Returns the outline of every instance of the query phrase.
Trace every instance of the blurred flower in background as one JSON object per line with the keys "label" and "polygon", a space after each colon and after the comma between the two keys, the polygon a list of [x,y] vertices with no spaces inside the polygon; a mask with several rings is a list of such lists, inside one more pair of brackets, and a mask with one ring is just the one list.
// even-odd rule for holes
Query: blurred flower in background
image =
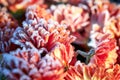
{"label": "blurred flower in background", "polygon": [[62,24],[66,25],[67,26],[67,30],[69,30],[71,35],[75,36],[76,38],[76,40],[72,43],[79,45],[77,46],[83,45],[81,46],[86,46],[86,45],[88,41],[89,36],[90,32],[89,34],[91,28],[90,27],[90,22],[89,11],[84,8],[83,5],[79,7],[72,5],[68,4],[64,5],[66,4],[60,4],[58,5],[53,5],[49,8],[51,9],[49,9],[55,20]]}
{"label": "blurred flower in background", "polygon": [[42,5],[44,2],[44,0],[11,0],[13,1],[9,0],[1,0],[0,3],[7,7],[12,11],[13,11],[13,12],[18,10],[21,9],[25,9],[29,6],[35,4],[37,4]]}
{"label": "blurred flower in background", "polygon": [[12,36],[14,31],[18,25],[17,22],[18,21],[14,19],[12,15],[8,13],[6,8],[4,7],[5,8],[0,8],[0,54],[2,52],[6,52],[11,50],[15,47],[14,46],[11,42],[10,40]]}

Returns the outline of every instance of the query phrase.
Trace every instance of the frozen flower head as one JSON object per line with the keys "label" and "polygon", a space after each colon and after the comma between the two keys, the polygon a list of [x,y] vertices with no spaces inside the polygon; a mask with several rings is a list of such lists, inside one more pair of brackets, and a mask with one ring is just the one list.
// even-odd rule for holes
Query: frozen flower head
{"label": "frozen flower head", "polygon": [[15,32],[13,37],[12,40],[14,43],[22,46],[26,46],[26,48],[29,44],[29,47],[35,46],[37,48],[45,47],[49,49],[50,47],[50,45],[54,45],[54,43],[59,43],[57,42],[65,44],[73,42],[74,39],[76,39],[72,36],[71,36],[69,31],[65,29],[67,28],[66,27],[65,25],[61,25],[55,21],[51,20],[45,20],[44,17],[45,19],[44,15],[42,19],[40,15],[39,17],[40,14],[37,14],[41,11],[38,10],[37,12],[36,8],[37,10],[36,6],[32,6],[34,7],[29,7],[27,10],[26,15],[26,19],[27,20],[23,21],[23,28],[18,27]]}
{"label": "frozen flower head", "polygon": [[[17,26],[17,21],[8,13],[7,12],[6,8],[0,8],[0,52],[3,52],[10,51],[13,47],[13,45],[12,45],[10,40],[14,31]],[[10,47],[11,45],[12,47]]]}
{"label": "frozen flower head", "polygon": [[76,41],[75,42],[79,44],[80,44],[82,40],[84,42],[87,37],[88,39],[90,28],[90,22],[89,22],[90,20],[88,11],[86,10],[81,6],[82,7],[78,7],[68,4],[66,5],[62,4],[61,4],[56,6],[54,5],[52,5],[49,10],[50,10],[50,11],[53,15],[55,20],[62,24],[63,24],[67,25],[67,29],[70,30],[71,34],[77,37]]}
{"label": "frozen flower head", "polygon": [[49,52],[53,52],[54,54],[54,56],[58,57],[61,61],[62,59],[64,63],[69,63],[71,60],[73,53],[74,53],[72,45],[69,43],[72,43],[75,39],[75,37],[71,36],[69,31],[65,29],[67,28],[66,27],[65,25],[61,25],[55,21],[51,20],[45,20],[43,16],[43,18],[36,13],[39,13],[39,9],[37,12],[35,7],[36,6],[32,7],[31,7],[27,9],[26,15],[26,19],[27,20],[23,21],[23,28],[19,27],[16,29],[13,35],[13,38],[10,40],[15,44],[22,46],[20,47],[33,48],[38,48],[36,49],[44,48]]}
{"label": "frozen flower head", "polygon": [[1,0],[0,3],[4,5],[5,6],[6,6],[12,11],[16,11],[20,9],[25,9],[29,6],[35,4],[42,5],[44,2],[44,0]]}
{"label": "frozen flower head", "polygon": [[10,80],[49,80],[47,79],[54,80],[62,80],[64,76],[64,67],[60,61],[58,60],[60,59],[54,58],[48,54],[41,58],[41,54],[44,52],[43,49],[38,50],[34,48],[30,49],[23,48],[21,51],[21,49],[17,49],[16,51],[11,52],[7,54],[4,54],[0,55],[0,72],[1,72],[0,74],[4,75],[4,76]]}
{"label": "frozen flower head", "polygon": [[69,70],[67,72],[67,76],[66,74],[65,80],[113,80],[111,79],[115,80],[119,80],[120,76],[120,69],[119,71],[120,67],[118,64],[113,66],[112,68],[106,69],[105,67],[101,67],[94,65],[86,65],[78,61],[75,65],[76,66],[71,66]]}

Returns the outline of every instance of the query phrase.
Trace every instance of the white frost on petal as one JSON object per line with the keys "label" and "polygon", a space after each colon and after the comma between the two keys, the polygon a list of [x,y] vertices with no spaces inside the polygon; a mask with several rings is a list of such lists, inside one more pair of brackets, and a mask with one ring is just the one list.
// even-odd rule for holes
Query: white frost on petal
{"label": "white frost on petal", "polygon": [[20,77],[20,80],[32,80],[29,76],[25,75],[24,75]]}
{"label": "white frost on petal", "polygon": [[20,76],[24,75],[24,73],[18,68],[14,68],[16,69],[13,69],[11,73],[16,74]]}

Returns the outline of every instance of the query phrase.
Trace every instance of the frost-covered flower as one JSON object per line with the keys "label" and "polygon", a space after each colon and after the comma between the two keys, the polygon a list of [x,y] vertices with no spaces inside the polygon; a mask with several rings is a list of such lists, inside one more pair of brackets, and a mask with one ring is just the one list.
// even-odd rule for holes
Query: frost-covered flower
{"label": "frost-covered flower", "polygon": [[70,43],[74,41],[75,39],[75,37],[70,35],[70,33],[67,29],[66,31],[66,26],[62,25],[61,25],[55,21],[51,20],[45,20],[44,17],[42,19],[37,13],[39,13],[39,9],[38,12],[36,10],[35,6],[28,8],[26,15],[26,19],[23,23],[23,28],[19,27],[16,29],[11,40],[14,44],[20,45],[21,47],[32,48],[36,48],[38,49],[43,48],[47,48],[45,49],[49,52],[54,52],[53,54],[61,60],[66,64],[70,62],[72,57],[73,57],[74,52],[73,49],[72,45]]}
{"label": "frost-covered flower", "polygon": [[56,58],[49,55],[51,54],[47,54],[43,57],[40,56],[43,54],[44,54],[44,49],[42,49],[42,48],[38,50],[34,48],[30,49],[22,48],[24,49],[18,49],[15,51],[13,51],[9,53],[5,53],[0,55],[0,72],[1,72],[0,74],[4,75],[7,79],[12,80],[21,80],[25,79],[30,80],[49,80],[47,79],[54,80],[62,80],[65,75],[64,74],[64,67],[62,63]]}
{"label": "frost-covered flower", "polygon": [[79,7],[68,4],[67,5],[61,4],[59,5],[53,5],[49,8],[51,9],[49,9],[53,16],[55,20],[62,24],[63,24],[67,25],[67,29],[70,30],[71,34],[77,37],[76,41],[75,42],[79,44],[83,43],[87,40],[85,39],[88,38],[90,30],[90,19],[88,11],[82,6]]}
{"label": "frost-covered flower", "polygon": [[11,41],[10,40],[16,27],[17,27],[17,21],[8,13],[7,12],[6,8],[0,8],[0,52],[4,52],[9,51],[15,47],[16,46],[12,45]]}
{"label": "frost-covered flower", "polygon": [[65,43],[63,44],[67,43],[71,43],[74,39],[74,37],[70,35],[70,33],[67,29],[66,31],[66,27],[65,25],[61,25],[56,22],[56,21],[51,20],[47,20],[43,19],[46,17],[40,18],[42,17],[38,15],[41,15],[37,13],[39,13],[39,9],[38,12],[36,9],[38,8],[34,8],[37,6],[33,6],[33,7],[28,8],[26,14],[26,19],[27,20],[23,21],[23,28],[17,28],[15,32],[12,40],[13,42],[22,46],[27,45],[28,42],[31,42],[35,47],[39,48],[43,46],[47,46],[52,43],[56,42]]}

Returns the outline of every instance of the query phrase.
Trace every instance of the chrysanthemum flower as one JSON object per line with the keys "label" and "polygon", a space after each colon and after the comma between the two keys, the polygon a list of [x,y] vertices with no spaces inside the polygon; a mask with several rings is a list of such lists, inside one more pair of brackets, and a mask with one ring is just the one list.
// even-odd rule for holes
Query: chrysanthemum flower
{"label": "chrysanthemum flower", "polygon": [[28,8],[26,15],[26,19],[23,23],[23,28],[19,27],[15,30],[14,34],[11,40],[14,44],[20,45],[22,47],[30,48],[34,48],[34,47],[38,49],[43,48],[47,48],[45,49],[49,52],[53,52],[53,55],[61,60],[63,60],[63,63],[66,64],[70,62],[72,58],[74,53],[72,45],[70,43],[74,41],[75,39],[75,37],[71,36],[69,31],[67,29],[66,31],[66,26],[58,24],[56,21],[50,20],[45,20],[43,16],[43,18],[40,17],[38,13],[39,13],[39,9],[38,12],[35,7],[35,6]]}
{"label": "chrysanthemum flower", "polygon": [[78,44],[81,44],[85,42],[86,40],[87,37],[88,39],[90,28],[90,24],[89,20],[90,22],[89,14],[82,6],[80,7],[73,6],[69,4],[65,5],[63,4],[62,4],[55,6],[56,5],[52,5],[49,10],[50,10],[50,11],[53,15],[54,19],[60,23],[63,24],[67,25],[67,29],[70,30],[71,34],[77,37],[76,41],[74,41]]}
{"label": "chrysanthemum flower", "polygon": [[[4,52],[9,51],[14,47],[13,46],[10,40],[16,27],[17,27],[17,21],[8,13],[7,12],[6,8],[0,8],[0,52]],[[12,47],[10,47],[11,45]]]}
{"label": "chrysanthemum flower", "polygon": [[30,80],[49,80],[47,79],[54,80],[62,80],[64,76],[64,67],[61,62],[56,58],[49,55],[51,54],[47,54],[43,57],[40,56],[44,53],[44,49],[42,49],[42,48],[38,50],[34,48],[30,49],[25,49],[24,47],[21,51],[21,49],[17,49],[16,51],[11,51],[13,52],[7,53],[5,55],[5,53],[0,56],[0,72],[1,72],[0,74],[4,75],[5,77],[6,78],[10,80],[21,80],[25,79]]}

